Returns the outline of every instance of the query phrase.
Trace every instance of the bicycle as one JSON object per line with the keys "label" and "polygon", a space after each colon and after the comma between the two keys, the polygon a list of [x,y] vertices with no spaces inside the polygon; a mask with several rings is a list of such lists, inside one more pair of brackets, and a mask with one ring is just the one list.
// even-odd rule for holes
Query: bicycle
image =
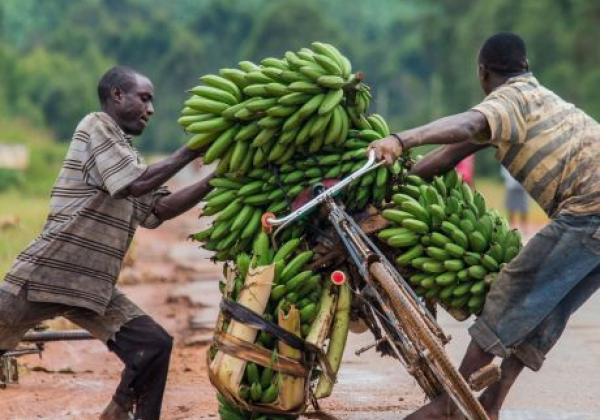
{"label": "bicycle", "polygon": [[21,343],[30,345],[29,347],[25,346],[20,346],[13,350],[0,354],[0,389],[4,389],[11,384],[18,384],[19,380],[19,366],[17,362],[17,358],[27,355],[34,354],[41,356],[47,342],[65,341],[91,340],[95,338],[87,331],[83,330],[45,331],[46,327],[41,325],[26,333],[21,339]]}
{"label": "bicycle", "polygon": [[384,163],[376,161],[372,151],[363,167],[328,189],[321,186],[313,187],[314,198],[286,216],[278,219],[271,214],[263,215],[263,227],[270,229],[277,227],[273,234],[274,241],[279,232],[314,209],[321,206],[358,275],[349,276],[349,283],[358,304],[361,317],[376,339],[375,347],[384,354],[397,358],[415,379],[428,397],[432,399],[446,392],[454,402],[465,417],[471,420],[487,420],[488,416],[472,391],[483,386],[470,386],[453,365],[444,350],[444,346],[449,340],[429,310],[383,253],[363,231],[353,218],[337,203],[334,197],[355,180]]}

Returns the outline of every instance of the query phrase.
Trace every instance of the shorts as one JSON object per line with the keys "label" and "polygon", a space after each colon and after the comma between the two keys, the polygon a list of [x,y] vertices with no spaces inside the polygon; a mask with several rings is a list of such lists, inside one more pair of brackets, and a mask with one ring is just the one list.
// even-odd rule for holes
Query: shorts
{"label": "shorts", "polygon": [[505,266],[488,293],[482,314],[469,329],[471,336],[483,350],[500,357],[507,357],[514,355],[532,370],[539,370],[546,354],[557,341],[564,329],[569,318],[600,286],[600,215],[582,216],[560,215],[529,241],[518,256]]}
{"label": "shorts", "polygon": [[25,285],[16,295],[4,290],[0,285],[0,350],[10,350],[17,346],[26,332],[41,322],[58,316],[62,316],[88,331],[94,336],[105,343],[114,338],[123,325],[135,318],[145,315],[144,311],[136,305],[117,289],[114,289],[113,295],[104,314],[100,315],[88,309],[52,303],[40,302],[32,302],[27,299],[27,290]]}

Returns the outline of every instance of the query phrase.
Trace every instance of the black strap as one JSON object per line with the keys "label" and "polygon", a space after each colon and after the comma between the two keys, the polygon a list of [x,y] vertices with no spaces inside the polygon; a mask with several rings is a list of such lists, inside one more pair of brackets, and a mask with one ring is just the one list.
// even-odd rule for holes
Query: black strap
{"label": "black strap", "polygon": [[229,299],[224,298],[221,302],[220,307],[223,313],[228,315],[235,320],[243,323],[251,327],[265,331],[294,348],[305,352],[308,350],[306,342],[295,335],[283,329],[276,324],[263,318],[261,315],[244,306],[237,303]]}
{"label": "black strap", "polygon": [[293,334],[283,329],[276,324],[265,319],[259,314],[246,307],[239,304],[229,299],[223,298],[220,305],[220,308],[223,314],[229,316],[235,320],[251,327],[265,331],[284,342],[295,349],[302,351],[304,362],[316,359],[318,363],[331,381],[336,382],[336,376],[324,352],[319,348],[313,344],[305,341]]}

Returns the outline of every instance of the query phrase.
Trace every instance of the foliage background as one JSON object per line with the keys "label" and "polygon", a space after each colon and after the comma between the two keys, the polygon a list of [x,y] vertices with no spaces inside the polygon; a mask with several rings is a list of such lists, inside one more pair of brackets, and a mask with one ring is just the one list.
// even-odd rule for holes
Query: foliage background
{"label": "foliage background", "polygon": [[[542,82],[598,119],[600,115],[600,50],[596,44],[600,31],[600,2],[592,0],[372,0],[368,2],[345,0],[132,0],[3,0],[0,4],[0,113],[6,121],[16,119],[48,131],[52,137],[66,142],[80,117],[97,108],[95,86],[102,73],[115,63],[130,65],[151,77],[156,87],[156,116],[138,146],[146,152],[166,152],[174,150],[183,140],[183,134],[175,122],[187,89],[196,84],[198,76],[232,65],[243,59],[257,60],[268,55],[281,56],[287,49],[296,49],[314,40],[324,40],[337,45],[352,61],[355,69],[363,70],[375,91],[374,110],[385,116],[396,130],[425,122],[447,114],[459,112],[478,102],[482,97],[475,75],[477,50],[486,37],[500,30],[516,31],[526,39],[532,69]],[[490,153],[479,158],[478,172],[485,174],[497,173]],[[8,135],[0,127],[0,141],[8,140]]]}
{"label": "foliage background", "polygon": [[[600,48],[596,45],[600,35],[600,3],[596,0],[375,0],[175,0],[1,0],[0,5],[0,143],[20,143],[29,146],[31,164],[25,173],[0,172],[0,190],[12,183],[13,188],[0,193],[0,215],[17,215],[21,222],[16,228],[0,231],[0,279],[14,257],[39,231],[45,219],[48,196],[75,125],[87,113],[98,109],[96,87],[99,77],[114,64],[130,65],[153,79],[156,90],[156,116],[136,145],[146,153],[167,153],[181,145],[186,137],[175,122],[187,90],[196,84],[198,77],[246,59],[257,60],[267,56],[282,56],[287,49],[297,49],[315,40],[333,42],[351,59],[355,70],[363,70],[376,96],[371,111],[381,113],[397,131],[449,114],[461,112],[483,99],[476,77],[476,55],[483,40],[497,31],[516,31],[527,41],[531,68],[542,83],[600,120]],[[502,208],[502,189],[498,183],[478,178],[477,184],[491,207]],[[491,177],[499,175],[492,150],[477,154],[477,175]],[[532,222],[544,222],[542,211],[534,207]]]}

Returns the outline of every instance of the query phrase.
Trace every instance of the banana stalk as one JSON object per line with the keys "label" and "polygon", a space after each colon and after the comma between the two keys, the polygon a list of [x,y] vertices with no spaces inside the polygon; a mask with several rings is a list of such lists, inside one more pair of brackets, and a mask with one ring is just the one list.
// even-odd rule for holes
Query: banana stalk
{"label": "banana stalk", "polygon": [[[237,303],[246,307],[258,313],[264,313],[269,297],[274,277],[274,265],[269,265],[250,269],[243,288],[238,299]],[[215,372],[218,379],[222,384],[231,390],[236,393],[239,386],[242,380],[246,365],[245,361],[231,356],[219,351],[211,363],[210,369]],[[247,342],[254,343],[257,335],[257,330],[242,323],[232,320],[228,327],[227,333]]]}
{"label": "banana stalk", "polygon": [[[291,410],[296,408],[304,403],[304,398],[305,378],[280,374],[279,398],[276,405],[283,410]],[[278,325],[287,331],[294,334],[300,338],[301,329],[300,313],[293,304],[287,315],[285,314],[283,310],[279,310],[278,315]],[[278,349],[280,355],[299,360],[301,357],[301,351],[294,348],[279,340]]]}
{"label": "banana stalk", "polygon": [[333,321],[335,308],[336,308],[337,297],[336,293],[332,293],[329,287],[325,287],[321,295],[318,314],[312,324],[309,333],[304,340],[320,348],[322,348],[329,333],[332,321]]}
{"label": "banana stalk", "polygon": [[[348,286],[344,284],[340,287],[338,301],[335,312],[335,316],[327,353],[327,358],[335,375],[339,370],[348,334],[351,302],[351,292]],[[314,394],[317,399],[329,397],[332,391],[334,383],[325,375],[321,375]]]}

